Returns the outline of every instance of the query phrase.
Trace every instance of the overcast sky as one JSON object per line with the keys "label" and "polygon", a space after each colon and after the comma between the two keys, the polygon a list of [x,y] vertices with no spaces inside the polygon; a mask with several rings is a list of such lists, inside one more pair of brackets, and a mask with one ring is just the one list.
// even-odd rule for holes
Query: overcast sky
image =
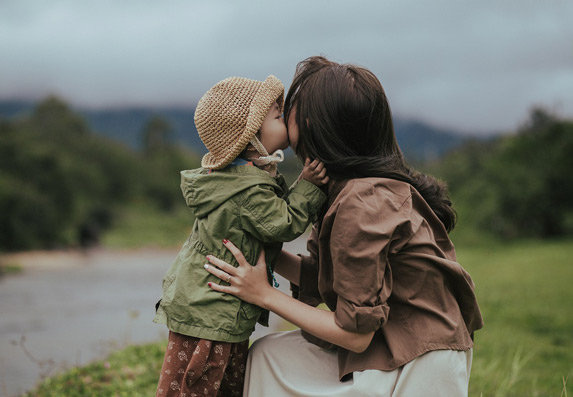
{"label": "overcast sky", "polygon": [[0,0],[0,99],[37,99],[52,93],[60,96],[75,106],[104,107],[131,105],[168,106],[193,106],[201,95],[217,81],[232,75],[261,79],[272,73],[280,78],[288,89],[297,62],[311,55],[323,54],[335,61],[356,63],[371,69],[383,83],[395,115],[414,118],[467,133],[483,133],[513,130],[525,121],[531,106],[541,105],[563,116],[573,115],[573,0],[530,1],[526,0],[480,1],[443,0],[421,1],[395,0],[350,0],[342,1],[310,0],[272,1],[254,0],[204,1],[182,0],[91,0]]}

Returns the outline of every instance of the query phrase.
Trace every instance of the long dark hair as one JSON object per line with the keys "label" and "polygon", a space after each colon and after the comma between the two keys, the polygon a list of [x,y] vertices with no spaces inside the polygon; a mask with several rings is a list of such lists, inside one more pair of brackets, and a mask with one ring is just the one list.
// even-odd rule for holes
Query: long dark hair
{"label": "long dark hair", "polygon": [[299,130],[297,154],[302,161],[307,157],[318,159],[324,163],[331,178],[337,180],[366,177],[385,177],[399,180],[409,183],[422,195],[449,232],[455,227],[456,217],[445,185],[431,176],[416,172],[407,165],[395,137],[390,107],[382,85],[373,73],[362,67],[350,64],[338,64],[319,55],[304,60],[297,65],[295,76],[285,99],[284,111],[287,121],[291,112],[295,110],[295,120]]}

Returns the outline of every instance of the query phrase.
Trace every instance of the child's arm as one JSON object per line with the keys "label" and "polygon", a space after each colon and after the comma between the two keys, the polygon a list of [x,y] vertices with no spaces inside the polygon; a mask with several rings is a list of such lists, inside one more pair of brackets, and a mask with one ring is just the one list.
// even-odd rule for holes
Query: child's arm
{"label": "child's arm", "polygon": [[315,222],[326,199],[325,193],[317,186],[305,180],[300,180],[290,191],[286,199],[279,197],[271,187],[266,185],[258,185],[252,187],[236,198],[239,209],[241,228],[262,242],[285,242],[293,240],[305,232],[309,224]]}
{"label": "child's arm", "polygon": [[309,158],[307,158],[304,165],[303,169],[298,179],[303,179],[314,184],[319,187],[329,182],[329,178],[326,174],[326,169],[323,163],[316,159],[311,162]]}

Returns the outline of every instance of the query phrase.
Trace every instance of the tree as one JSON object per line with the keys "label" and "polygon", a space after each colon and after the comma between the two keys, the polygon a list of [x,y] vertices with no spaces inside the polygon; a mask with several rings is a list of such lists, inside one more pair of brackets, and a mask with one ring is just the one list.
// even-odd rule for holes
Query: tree
{"label": "tree", "polygon": [[147,141],[146,155],[103,136],[92,133],[83,118],[57,97],[50,97],[37,105],[29,116],[11,120],[0,120],[0,249],[9,251],[96,244],[101,233],[113,226],[116,216],[136,199],[156,204],[158,208],[168,211],[179,205],[185,205],[179,187],[181,170],[199,166],[199,158],[192,153],[169,144],[171,129],[166,121],[159,117],[151,119],[144,130]]}
{"label": "tree", "polygon": [[89,134],[89,128],[83,118],[79,115],[75,113],[60,99],[54,96],[50,96],[38,104],[32,113],[30,122],[39,132],[52,137],[57,137],[63,134]]}
{"label": "tree", "polygon": [[490,143],[467,145],[446,157],[440,166],[441,176],[449,182],[452,195],[467,217],[474,220],[480,227],[507,238],[520,237],[553,237],[573,233],[573,155],[573,121],[561,119],[540,108],[536,108],[531,111],[529,120],[513,135],[504,136]]}
{"label": "tree", "polygon": [[123,146],[91,133],[84,120],[59,99],[51,97],[38,104],[29,117],[0,122],[0,248],[9,250],[62,247],[97,239],[98,233],[110,226],[115,212],[120,204],[130,199],[136,192],[140,179],[137,169],[141,166],[140,159]]}

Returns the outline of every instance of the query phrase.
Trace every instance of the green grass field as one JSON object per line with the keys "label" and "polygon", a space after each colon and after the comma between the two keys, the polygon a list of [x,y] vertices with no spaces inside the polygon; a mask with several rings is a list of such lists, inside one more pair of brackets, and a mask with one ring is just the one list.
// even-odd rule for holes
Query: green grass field
{"label": "green grass field", "polygon": [[573,279],[573,240],[558,241],[526,241],[458,249],[458,257],[475,280],[477,293],[486,326],[476,333],[476,342],[470,391],[472,396],[528,396],[566,396],[573,388]]}
{"label": "green grass field", "polygon": [[162,212],[145,202],[136,202],[126,208],[116,220],[112,229],[103,234],[101,243],[104,247],[112,249],[135,248],[142,246],[164,248],[180,247],[187,238],[192,229],[193,219],[190,209],[183,205],[178,205],[170,212]]}
{"label": "green grass field", "polygon": [[[456,233],[453,240],[457,243],[458,259],[471,274],[476,284],[476,290],[486,326],[476,333],[473,366],[470,385],[470,396],[567,396],[573,389],[573,239],[554,241],[531,240],[502,243],[491,239]],[[45,381],[29,396],[153,396],[163,356],[164,342],[143,346],[131,346],[113,354],[105,360],[80,368],[73,368],[68,372]],[[151,213],[149,219],[137,221],[155,223]],[[124,226],[124,233],[116,233],[115,236],[124,235],[129,226]],[[145,227],[130,227],[136,230],[145,230]],[[107,241],[114,241],[112,234]],[[119,246],[126,243],[115,241]],[[129,238],[141,238],[136,235]]]}

